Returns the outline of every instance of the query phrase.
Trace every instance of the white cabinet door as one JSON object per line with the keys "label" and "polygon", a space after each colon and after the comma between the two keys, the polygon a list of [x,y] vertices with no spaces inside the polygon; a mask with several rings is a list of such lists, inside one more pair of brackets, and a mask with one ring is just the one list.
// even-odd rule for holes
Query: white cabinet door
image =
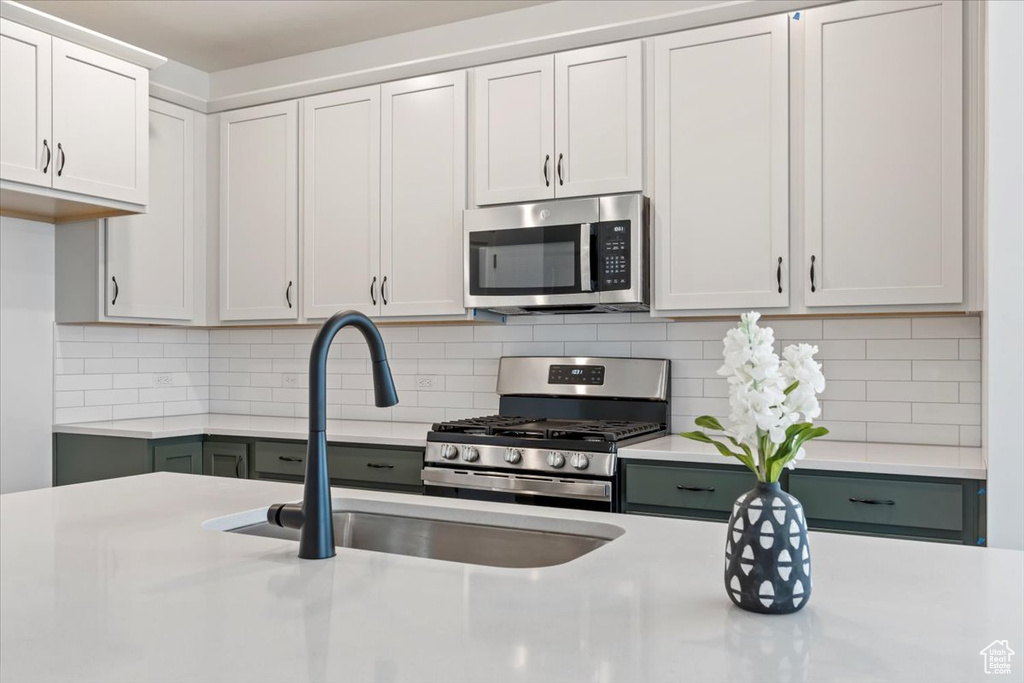
{"label": "white cabinet door", "polygon": [[962,4],[955,0],[844,3],[806,10],[805,190],[806,252],[801,266],[807,306],[925,304],[962,302],[962,192]]}
{"label": "white cabinet door", "polygon": [[5,19],[0,19],[0,178],[47,187],[51,185],[53,145],[51,137],[51,36]]}
{"label": "white cabinet door", "polygon": [[380,303],[380,85],[314,97],[304,100],[303,154],[303,315],[308,318],[324,318],[344,309],[356,309],[368,315],[378,315]]}
{"label": "white cabinet door", "polygon": [[381,204],[382,316],[415,316],[457,314],[463,313],[463,213],[466,199],[466,105],[465,72],[454,72],[389,83],[382,86],[382,123]]}
{"label": "white cabinet door", "polygon": [[194,289],[194,115],[190,110],[153,99],[149,106],[150,195],[147,213],[108,219],[106,223],[106,285],[105,312],[108,317],[147,318],[178,320],[193,319]]}
{"label": "white cabinet door", "polygon": [[298,181],[298,102],[288,101],[220,114],[220,319],[227,320],[297,319]]}
{"label": "white cabinet door", "polygon": [[572,51],[555,55],[555,92],[556,196],[567,197],[642,190],[643,177],[642,160],[643,145],[642,130],[642,42],[633,41]]}
{"label": "white cabinet door", "polygon": [[784,260],[788,257],[788,16],[780,15],[658,37],[655,42],[655,171],[653,193],[655,224],[655,307],[660,310],[769,307],[789,305],[789,291]]}
{"label": "white cabinet door", "polygon": [[148,197],[148,70],[81,46],[53,37],[52,44],[53,140],[56,144],[54,159],[53,188],[137,204],[146,204]]}
{"label": "white cabinet door", "polygon": [[554,56],[532,58],[480,67],[473,70],[474,103],[474,193],[476,205],[518,202],[554,197]]}

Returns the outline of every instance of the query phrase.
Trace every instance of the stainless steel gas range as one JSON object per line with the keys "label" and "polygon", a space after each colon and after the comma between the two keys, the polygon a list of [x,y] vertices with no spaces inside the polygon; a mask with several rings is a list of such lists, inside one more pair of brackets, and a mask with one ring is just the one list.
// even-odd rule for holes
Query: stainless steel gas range
{"label": "stainless steel gas range", "polygon": [[669,360],[581,357],[502,357],[498,366],[497,391],[500,397],[499,415],[437,423],[429,433],[422,476],[427,495],[478,499],[584,509],[617,510],[618,500],[617,455],[619,448],[667,434],[669,415]]}

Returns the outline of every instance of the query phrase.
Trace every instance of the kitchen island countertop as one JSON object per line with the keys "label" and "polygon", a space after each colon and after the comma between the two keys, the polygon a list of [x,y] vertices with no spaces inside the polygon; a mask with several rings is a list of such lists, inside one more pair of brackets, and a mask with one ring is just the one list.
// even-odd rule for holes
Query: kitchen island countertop
{"label": "kitchen island countertop", "polygon": [[371,680],[376,681],[706,681],[837,680],[954,681],[987,680],[980,651],[996,638],[1019,648],[1024,641],[1024,552],[811,532],[814,592],[805,610],[782,618],[750,614],[731,605],[722,584],[724,527],[715,523],[430,498],[334,488],[334,498],[441,507],[470,519],[481,510],[619,525],[625,533],[601,548],[566,564],[538,569],[502,569],[349,549],[326,561],[299,561],[293,541],[224,533],[202,525],[209,520],[300,497],[300,485],[160,473],[0,496],[0,680],[213,681]]}

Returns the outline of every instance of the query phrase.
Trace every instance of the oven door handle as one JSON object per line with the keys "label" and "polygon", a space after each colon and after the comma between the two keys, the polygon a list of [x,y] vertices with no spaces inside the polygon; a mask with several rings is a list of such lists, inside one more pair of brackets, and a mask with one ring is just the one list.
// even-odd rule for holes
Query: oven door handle
{"label": "oven door handle", "polygon": [[590,223],[582,223],[580,226],[580,276],[581,280],[580,287],[580,292],[589,292],[593,291],[591,272],[591,237],[592,231]]}
{"label": "oven door handle", "polygon": [[564,497],[603,501],[611,501],[611,482],[573,480],[569,481],[547,478],[487,473],[471,473],[439,468],[427,467],[422,470],[422,480],[425,486],[440,486],[554,497]]}

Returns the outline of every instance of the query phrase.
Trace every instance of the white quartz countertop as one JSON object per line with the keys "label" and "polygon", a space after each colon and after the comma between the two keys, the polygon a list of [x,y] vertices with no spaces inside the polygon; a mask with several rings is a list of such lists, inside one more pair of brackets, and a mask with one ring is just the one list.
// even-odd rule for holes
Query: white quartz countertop
{"label": "white quartz countertop", "polygon": [[[204,435],[215,435],[275,439],[290,439],[307,440],[309,432],[309,418],[293,418],[214,414],[210,413],[169,417],[145,418],[53,425],[53,432],[62,433],[152,439]],[[382,421],[340,420],[327,420],[327,441],[419,447],[425,447],[427,432],[431,430],[432,424]]]}
{"label": "white quartz countertop", "polygon": [[0,681],[540,681],[988,681],[979,652],[995,639],[1024,644],[1024,552],[811,532],[814,591],[804,611],[781,617],[750,614],[731,605],[722,584],[724,524],[507,505],[335,489],[335,503],[434,506],[467,521],[482,511],[580,521],[620,526],[625,534],[575,561],[540,569],[504,569],[340,548],[335,559],[300,561],[294,541],[233,534],[202,527],[210,519],[264,507],[300,497],[300,485],[162,473],[0,496]]}
{"label": "white quartz countertop", "polygon": [[[987,476],[987,463],[984,449],[960,447],[815,440],[805,445],[806,457],[798,463],[798,469],[806,469],[985,480]],[[709,444],[704,444],[674,435],[640,443],[620,450],[619,457],[624,459],[706,464],[728,464],[743,467],[737,460],[723,456]]]}

